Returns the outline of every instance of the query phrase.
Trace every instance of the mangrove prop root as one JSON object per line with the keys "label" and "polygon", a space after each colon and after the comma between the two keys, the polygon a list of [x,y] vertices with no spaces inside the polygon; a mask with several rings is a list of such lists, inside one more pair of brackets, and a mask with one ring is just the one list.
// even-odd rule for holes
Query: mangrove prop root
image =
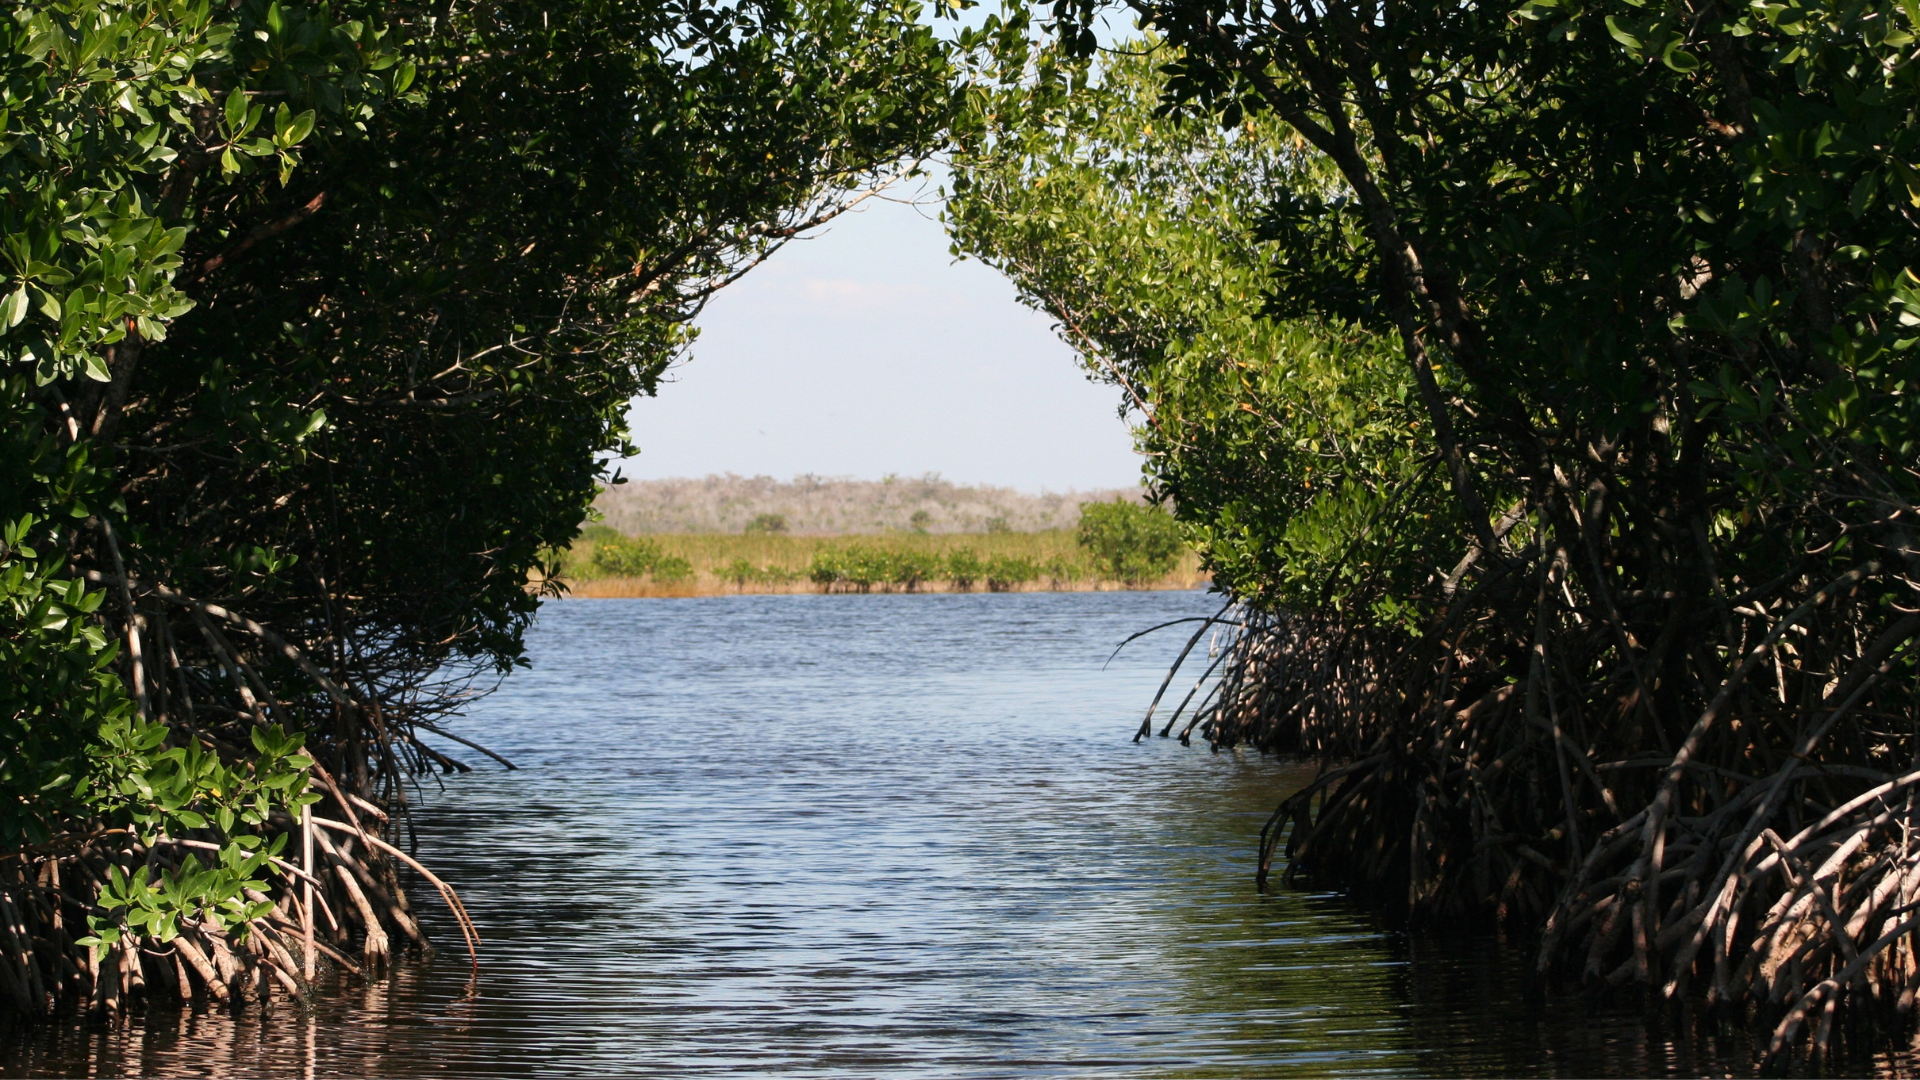
{"label": "mangrove prop root", "polygon": [[1513,549],[1451,603],[1444,623],[1416,634],[1350,617],[1241,608],[1210,620],[1227,637],[1201,681],[1214,680],[1179,735],[1321,760],[1320,776],[1281,803],[1260,836],[1259,877],[1332,886],[1421,926],[1477,921],[1532,931],[1543,983],[1642,993],[1659,1003],[1701,999],[1753,1026],[1773,1067],[1810,1067],[1846,1049],[1911,1031],[1920,972],[1920,724],[1915,681],[1920,615],[1887,616],[1917,606],[1906,577],[1869,558],[1836,578],[1774,581],[1699,611],[1677,609],[1672,594],[1584,591],[1563,550]]}
{"label": "mangrove prop root", "polygon": [[266,831],[286,834],[286,857],[270,859],[249,899],[272,908],[264,917],[233,927],[188,915],[168,939],[133,933],[98,951],[77,943],[90,934],[89,917],[109,915],[97,902],[112,871],[152,881],[194,857],[204,866],[223,846],[213,828],[141,841],[130,829],[77,820],[44,843],[0,854],[0,1009],[35,1018],[69,1002],[106,1017],[121,1017],[135,1001],[166,1000],[230,1007],[306,998],[323,968],[356,977],[379,973],[402,943],[413,949],[430,946],[411,910],[398,868],[416,871],[448,903],[477,973],[479,933],[454,890],[401,847],[402,829],[411,829],[405,788],[409,777],[447,767],[448,758],[422,743],[416,729],[460,742],[506,764],[505,759],[445,729],[443,720],[474,696],[466,683],[422,681],[412,660],[345,646],[331,625],[273,628],[237,611],[117,572],[88,579],[118,589],[138,618],[127,620],[143,712],[169,729],[168,745],[195,743],[230,764],[248,760],[255,727],[274,723],[305,733],[305,751],[314,759],[309,789],[321,798],[297,817],[276,811]]}
{"label": "mangrove prop root", "polygon": [[[300,1000],[311,992],[309,975],[319,958],[351,976],[378,969],[392,952],[390,942],[397,933],[424,946],[424,934],[394,905],[383,911],[362,891],[361,880],[393,879],[380,865],[399,849],[384,849],[380,840],[347,854],[321,836],[321,848],[330,872],[307,879],[291,866],[273,868],[267,893],[248,889],[248,898],[274,905],[272,913],[230,930],[204,920],[188,918],[170,940],[130,934],[98,955],[75,940],[86,935],[85,915],[100,913],[95,901],[108,866],[130,875],[174,867],[193,847],[163,839],[150,850],[130,840],[111,848],[92,843],[65,853],[17,854],[0,862],[0,996],[13,1011],[30,1017],[47,1014],[66,1001],[83,1001],[91,1012],[111,1018],[123,1015],[132,1002],[160,1000],[228,1006],[249,1002],[267,1008],[273,993]],[[306,921],[297,894],[311,888],[317,918]],[[353,834],[348,824],[317,817],[315,822]],[[457,912],[465,934],[478,946],[463,909]],[[315,958],[306,956],[305,937],[310,928]],[[451,897],[452,889],[436,879],[436,888]],[[352,919],[335,918],[333,911],[352,912]],[[348,958],[356,950],[364,959],[358,963]]]}

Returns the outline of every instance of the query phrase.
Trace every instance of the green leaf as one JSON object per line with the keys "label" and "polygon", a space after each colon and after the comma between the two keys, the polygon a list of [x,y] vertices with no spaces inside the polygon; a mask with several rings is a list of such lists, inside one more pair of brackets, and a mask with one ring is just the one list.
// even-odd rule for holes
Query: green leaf
{"label": "green leaf", "polygon": [[1879,180],[1879,172],[1869,172],[1856,183],[1849,197],[1849,210],[1855,218],[1863,217],[1877,191]]}
{"label": "green leaf", "polygon": [[315,123],[315,114],[313,109],[303,111],[296,116],[287,130],[284,145],[292,146],[301,143],[313,130]]}
{"label": "green leaf", "polygon": [[1692,53],[1677,46],[1681,43],[1677,40],[1664,51],[1662,58],[1665,65],[1676,72],[1689,73],[1698,69],[1700,65],[1698,58]]}
{"label": "green leaf", "polygon": [[247,127],[248,107],[247,97],[243,89],[236,87],[227,96],[224,110],[228,139],[236,139],[244,133]]}
{"label": "green leaf", "polygon": [[1605,22],[1611,36],[1631,51],[1637,54],[1642,48],[1641,40],[1621,26],[1616,17],[1610,15],[1606,17]]}
{"label": "green leaf", "polygon": [[28,309],[29,296],[26,286],[22,284],[0,304],[0,321],[7,330],[18,325],[24,318]]}

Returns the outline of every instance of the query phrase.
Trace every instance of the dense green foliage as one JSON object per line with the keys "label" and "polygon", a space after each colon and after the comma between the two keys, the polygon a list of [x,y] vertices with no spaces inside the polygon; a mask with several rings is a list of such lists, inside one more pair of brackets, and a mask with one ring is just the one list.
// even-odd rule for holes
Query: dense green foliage
{"label": "dense green foliage", "polygon": [[1054,563],[1044,567],[1037,559],[998,552],[983,559],[973,548],[963,547],[942,555],[928,551],[858,544],[825,548],[815,554],[807,572],[808,578],[821,588],[869,592],[877,585],[892,585],[910,592],[929,582],[947,581],[955,591],[967,591],[984,582],[989,591],[1006,591],[1039,579],[1046,570],[1057,580],[1073,580],[1072,569]]}
{"label": "dense green foliage", "polygon": [[1091,503],[1084,505],[1075,537],[1101,573],[1110,578],[1130,583],[1140,583],[1163,576],[1172,568],[1181,551],[1181,539],[1178,528],[1172,517],[1158,508],[1116,499],[1109,503]]}
{"label": "dense green foliage", "polygon": [[1149,478],[1172,499],[1187,533],[1222,589],[1267,603],[1305,605],[1346,599],[1333,578],[1350,584],[1366,566],[1406,565],[1371,549],[1353,558],[1355,544],[1392,535],[1368,528],[1389,500],[1431,516],[1433,491],[1413,506],[1403,490],[1421,480],[1417,412],[1392,339],[1338,317],[1275,318],[1268,304],[1278,276],[1262,237],[1272,188],[1326,193],[1338,184],[1321,158],[1301,150],[1287,126],[1261,113],[1225,131],[1211,119],[1160,115],[1161,62],[1149,52],[1108,56],[1098,68],[1050,83],[1007,78],[978,102],[983,124],[971,131],[948,215],[956,247],[1009,274],[1028,301],[1054,317],[1064,337],[1081,350],[1092,376],[1120,385],[1142,426]]}
{"label": "dense green foliage", "polygon": [[1905,773],[1920,750],[1915,605],[1920,266],[1920,81],[1914,8],[1895,3],[1663,4],[1560,1],[1451,5],[1133,0],[1131,12],[1157,37],[1092,63],[1097,3],[1066,0],[1037,48],[1019,8],[980,34],[983,82],[956,182],[955,242],[1009,272],[1137,414],[1150,477],[1174,503],[1218,578],[1252,606],[1227,684],[1196,719],[1216,745],[1244,740],[1345,761],[1275,816],[1295,872],[1346,885],[1419,919],[1498,918],[1543,927],[1542,960],[1675,996],[1694,984],[1778,1022],[1773,1047],[1830,1046],[1839,1001],[1899,1013],[1914,1000],[1912,853],[1903,836],[1920,815]]}
{"label": "dense green foliage", "polygon": [[973,547],[963,547],[949,553],[946,559],[945,566],[948,578],[958,591],[968,591],[986,575],[987,565]]}
{"label": "dense green foliage", "polygon": [[[264,862],[262,830],[272,809],[306,799],[302,736],[264,725],[242,736],[255,753],[227,763],[177,739],[149,708],[139,664],[107,630],[107,593],[86,588],[81,569],[124,577],[112,522],[128,522],[121,411],[142,346],[165,341],[168,324],[194,306],[177,281],[188,239],[188,187],[196,183],[217,200],[238,198],[249,181],[284,180],[317,122],[351,128],[378,102],[402,92],[411,69],[398,69],[380,33],[345,10],[289,17],[277,6],[246,4],[215,15],[205,3],[75,2],[19,5],[0,20],[0,211],[7,275],[0,315],[0,675],[0,848],[47,842],[60,830],[95,822],[121,826],[143,842],[209,829],[225,842],[211,868],[192,862],[149,881],[113,882],[95,931],[111,942],[124,921],[166,939],[185,910],[223,927],[259,913],[242,895]],[[303,73],[332,70],[323,92]],[[129,528],[127,561],[136,556],[139,532]]]}
{"label": "dense green foliage", "polygon": [[627,537],[616,534],[597,539],[592,556],[592,565],[596,570],[609,575],[638,577],[647,576],[657,581],[668,582],[683,580],[692,575],[691,563],[682,557],[662,552],[658,544],[646,538]]}
{"label": "dense green foliage", "polygon": [[[1334,377],[1298,397],[1333,409],[1413,397],[1428,430],[1414,447],[1439,453],[1455,492],[1445,534],[1401,537],[1399,552],[1432,564],[1491,543],[1496,509],[1534,487],[1587,489],[1565,463],[1558,479],[1539,455],[1597,456],[1616,513],[1660,515],[1670,499],[1695,501],[1718,538],[1714,574],[1766,582],[1814,551],[1834,560],[1840,535],[1914,501],[1913,477],[1898,464],[1916,443],[1912,396],[1914,220],[1908,12],[1897,5],[1706,10],[1540,4],[1432,9],[1384,4],[1352,25],[1274,7],[1270,23],[1246,23],[1208,2],[1137,3],[1136,14],[1168,38],[1164,61],[1106,65],[1096,86],[1040,76],[1021,85],[1020,147],[994,146],[980,213],[1013,209],[1014,227],[957,217],[961,242],[1007,260],[1036,218],[1096,257],[1079,288],[1103,299],[1100,318],[1153,311],[1164,328],[1141,348],[1136,327],[1090,327],[1061,306],[1060,257],[1028,269],[1033,295],[1050,298],[1069,336],[1095,334],[1099,361],[1143,358],[1137,384],[1156,415],[1151,440],[1174,456],[1261,408],[1253,385],[1214,400],[1218,417],[1192,431],[1167,429],[1158,412],[1212,379],[1181,362],[1219,323],[1259,313],[1272,333],[1294,318],[1312,319],[1314,340],[1232,343],[1224,353],[1279,355],[1297,365],[1354,325],[1404,356],[1376,385],[1360,363],[1329,364]],[[1106,267],[1122,240],[1095,230],[1117,207],[1128,213],[1116,227],[1158,271],[1122,283]],[[1068,197],[1027,194],[1053,216],[1026,215],[1010,183],[1081,179]],[[1252,501],[1296,499],[1315,488],[1298,467],[1280,481],[1246,484]],[[1312,418],[1279,415],[1266,450],[1315,436]],[[1393,440],[1349,420],[1328,425],[1367,451],[1386,454]],[[1198,498],[1202,531],[1241,517],[1232,500]],[[1167,84],[1142,92],[1128,82],[1164,62]],[[1183,322],[1167,294],[1198,299],[1202,313]],[[1199,445],[1201,457],[1246,459],[1234,446]],[[1381,473],[1364,463],[1334,473],[1341,480]],[[1285,572],[1286,561],[1253,573],[1252,587]],[[1159,220],[1186,216],[1170,240]]]}
{"label": "dense green foliage", "polygon": [[229,903],[255,870],[271,816],[303,799],[309,753],[368,797],[426,760],[408,732],[450,708],[467,677],[517,664],[536,601],[524,584],[585,518],[607,454],[625,453],[628,400],[653,391],[711,293],[934,142],[948,107],[946,55],[911,3],[486,2],[430,9],[367,0],[330,4],[172,0],[47,0],[13,6],[0,22],[0,206],[6,277],[0,296],[0,816],[0,848],[64,842],[108,826],[217,844],[220,874],[193,863],[161,880],[113,884],[102,928],[164,935],[182,912],[244,919]]}

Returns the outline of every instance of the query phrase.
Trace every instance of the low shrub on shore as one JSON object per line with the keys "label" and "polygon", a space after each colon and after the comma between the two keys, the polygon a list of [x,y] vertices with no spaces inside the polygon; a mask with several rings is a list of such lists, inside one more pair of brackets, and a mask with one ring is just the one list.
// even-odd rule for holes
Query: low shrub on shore
{"label": "low shrub on shore", "polygon": [[597,543],[592,555],[592,565],[606,576],[635,577],[648,577],[657,582],[668,583],[688,580],[692,575],[692,564],[686,558],[662,551],[657,543],[647,538],[634,538],[616,535]]}
{"label": "low shrub on shore", "polygon": [[986,579],[989,591],[1007,591],[1037,580],[1040,575],[1040,567],[1033,559],[1021,556],[996,556],[987,564]]}
{"label": "low shrub on shore", "polygon": [[1173,517],[1161,509],[1117,499],[1107,503],[1090,503],[1083,506],[1076,539],[1105,576],[1131,584],[1154,580],[1168,574],[1186,548],[1181,539],[1178,526]]}

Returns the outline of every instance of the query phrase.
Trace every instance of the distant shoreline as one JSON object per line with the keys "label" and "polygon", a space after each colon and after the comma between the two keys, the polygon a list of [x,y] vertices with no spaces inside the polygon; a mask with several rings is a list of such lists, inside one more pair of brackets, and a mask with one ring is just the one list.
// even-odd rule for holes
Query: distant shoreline
{"label": "distant shoreline", "polygon": [[[624,537],[603,526],[593,526],[561,556],[558,578],[576,598],[683,597],[781,594],[1150,591],[1193,589],[1211,582],[1195,552],[1183,550],[1165,574],[1130,584],[1108,576],[1087,556],[1070,531],[833,536],[676,534]],[[626,547],[626,558],[609,565],[600,549],[609,543]],[[830,566],[837,555],[855,560],[821,576],[823,560]],[[956,580],[955,565],[966,564],[965,576]]]}
{"label": "distant shoreline", "polygon": [[657,583],[645,578],[603,578],[566,582],[567,590],[558,599],[575,600],[642,598],[699,598],[746,595],[825,595],[848,596],[883,595],[992,595],[1004,593],[1125,592],[1188,591],[1203,588],[1212,581],[1207,575],[1172,575],[1164,579],[1138,587],[1109,582],[1083,582],[1054,584],[1034,583],[994,590],[984,588],[956,589],[945,582],[926,582],[911,590],[895,586],[876,586],[864,592],[854,589],[835,588],[829,591],[809,582],[778,584],[749,583],[741,588],[730,582],[689,582]]}

